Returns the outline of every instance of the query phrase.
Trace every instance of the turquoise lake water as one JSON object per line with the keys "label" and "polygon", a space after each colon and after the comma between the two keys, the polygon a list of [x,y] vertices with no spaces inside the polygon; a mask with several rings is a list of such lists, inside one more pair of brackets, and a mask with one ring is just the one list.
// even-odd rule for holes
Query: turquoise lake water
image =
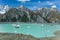
{"label": "turquoise lake water", "polygon": [[[8,23],[10,24],[6,23],[8,24],[0,24],[0,33],[12,33],[21,34],[25,34],[32,35],[36,37],[42,37],[49,36],[47,37],[55,36],[54,33],[55,31],[60,30],[60,25],[58,24],[33,24],[35,23],[30,24],[32,23],[28,24],[29,23],[25,24],[24,23],[18,24],[14,24]],[[18,28],[14,27],[17,26],[16,25],[20,27]]]}

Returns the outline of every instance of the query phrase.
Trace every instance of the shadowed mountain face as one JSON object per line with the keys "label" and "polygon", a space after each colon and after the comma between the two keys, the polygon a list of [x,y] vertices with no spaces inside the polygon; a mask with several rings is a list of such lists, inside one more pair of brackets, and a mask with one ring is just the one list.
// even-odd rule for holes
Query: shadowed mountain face
{"label": "shadowed mountain face", "polygon": [[59,23],[60,16],[59,18],[60,15],[60,12],[58,11],[56,10],[58,9],[52,8],[41,8],[35,11],[38,12],[38,13],[43,19],[49,23]]}
{"label": "shadowed mountain face", "polygon": [[60,19],[59,15],[60,17],[60,12],[58,11],[54,8],[38,8],[37,10],[33,11],[24,7],[25,6],[21,6],[17,8],[11,8],[7,11],[6,12],[5,14],[0,14],[3,16],[0,16],[0,22],[26,22],[30,23],[28,22],[32,23],[36,22],[37,23],[60,23]]}

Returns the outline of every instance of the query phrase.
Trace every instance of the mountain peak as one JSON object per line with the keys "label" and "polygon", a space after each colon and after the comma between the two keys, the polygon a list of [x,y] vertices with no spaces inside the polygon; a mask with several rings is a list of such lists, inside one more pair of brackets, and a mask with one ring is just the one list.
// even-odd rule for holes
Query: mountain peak
{"label": "mountain peak", "polygon": [[5,14],[5,12],[9,10],[9,6],[8,5],[2,6],[4,5],[0,5],[0,14]]}
{"label": "mountain peak", "polygon": [[4,8],[7,12],[9,10],[9,6],[7,5],[5,5]]}
{"label": "mountain peak", "polygon": [[36,10],[41,10],[43,8],[39,8]]}
{"label": "mountain peak", "polygon": [[24,5],[20,5],[19,8],[24,8]]}

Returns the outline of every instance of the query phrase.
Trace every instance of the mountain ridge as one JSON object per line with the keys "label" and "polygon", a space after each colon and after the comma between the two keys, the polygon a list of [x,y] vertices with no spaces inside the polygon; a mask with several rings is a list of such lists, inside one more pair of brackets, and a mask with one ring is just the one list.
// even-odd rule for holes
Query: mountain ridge
{"label": "mountain ridge", "polygon": [[[60,18],[59,16],[60,16],[60,14],[59,14],[60,12],[56,8],[39,8],[37,10],[33,11],[23,6],[22,4],[22,5],[16,8],[10,8],[8,11],[7,10],[5,14],[2,14],[3,16],[0,18],[0,22],[31,22],[31,23],[34,22],[34,23],[37,22],[37,23],[54,23],[55,22],[55,23],[59,23],[58,20]],[[57,19],[57,22],[56,22],[56,19]],[[56,17],[55,19],[54,17]],[[53,21],[55,21],[53,22]],[[58,15],[59,15],[59,16]],[[54,19],[54,20],[53,20]]]}

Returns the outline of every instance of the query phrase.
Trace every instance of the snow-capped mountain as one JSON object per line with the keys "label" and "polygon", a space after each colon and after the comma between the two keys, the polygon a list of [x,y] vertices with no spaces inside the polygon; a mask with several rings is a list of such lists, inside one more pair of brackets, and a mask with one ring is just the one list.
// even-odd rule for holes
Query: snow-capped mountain
{"label": "snow-capped mountain", "polygon": [[7,11],[11,8],[7,5],[5,5],[4,8],[5,11]]}
{"label": "snow-capped mountain", "polygon": [[4,5],[0,5],[0,14],[5,14],[7,10],[8,11],[9,10],[9,6],[8,5],[2,6]]}
{"label": "snow-capped mountain", "polygon": [[46,21],[53,23],[59,23],[60,17],[59,18],[60,14],[59,11],[55,8],[39,8],[36,10],[36,14],[37,13]]}
{"label": "snow-capped mountain", "polygon": [[22,5],[18,6],[20,7],[12,8],[14,7],[10,8],[7,4],[6,6],[1,6],[0,4],[0,14],[4,14],[3,15],[0,19],[0,22],[29,22],[33,23],[31,22],[42,23],[53,23],[57,22],[57,24],[60,20],[60,16],[59,18],[60,15],[60,12],[55,8],[38,8],[38,9],[33,11],[27,8]]}
{"label": "snow-capped mountain", "polygon": [[35,16],[36,16],[33,11],[32,11],[29,9],[28,9],[21,5],[22,6],[20,6],[16,8],[10,8],[9,11],[8,11],[4,14],[8,17],[4,20],[15,22],[17,21],[24,22],[35,22],[36,20]]}

